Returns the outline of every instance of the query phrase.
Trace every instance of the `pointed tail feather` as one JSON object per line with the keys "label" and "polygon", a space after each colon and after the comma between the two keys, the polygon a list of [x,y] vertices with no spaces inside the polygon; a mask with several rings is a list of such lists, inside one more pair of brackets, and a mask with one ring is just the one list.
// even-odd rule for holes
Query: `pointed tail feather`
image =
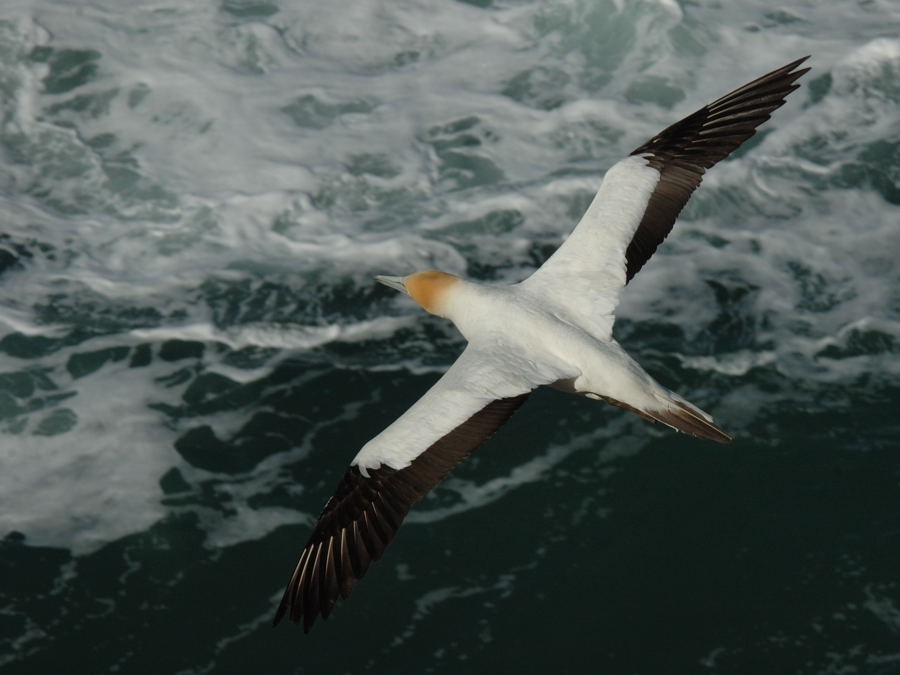
{"label": "pointed tail feather", "polygon": [[673,392],[667,392],[668,398],[664,399],[664,407],[650,410],[646,409],[640,409],[612,398],[593,394],[591,396],[628,410],[652,422],[660,422],[680,432],[721,443],[733,441],[733,437],[714,424],[712,417]]}
{"label": "pointed tail feather", "polygon": [[693,436],[710,440],[721,443],[731,442],[733,437],[714,424],[712,417],[676,394],[669,392],[668,406],[662,410],[644,411],[650,418],[658,421],[679,431]]}

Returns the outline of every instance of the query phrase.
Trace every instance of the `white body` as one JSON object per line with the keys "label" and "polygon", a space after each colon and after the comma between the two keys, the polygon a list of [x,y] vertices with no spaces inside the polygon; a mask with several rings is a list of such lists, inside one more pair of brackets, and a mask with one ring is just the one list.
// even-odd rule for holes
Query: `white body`
{"label": "white body", "polygon": [[655,382],[612,338],[615,308],[625,281],[625,251],[660,177],[642,156],[623,159],[608,171],[594,200],[568,240],[529,279],[511,286],[490,286],[453,278],[437,307],[429,310],[451,320],[470,344],[457,361],[437,383],[401,417],[365,445],[351,463],[364,472],[385,465],[395,469],[404,468],[434,442],[462,424],[493,400],[516,396],[546,384],[573,393],[602,398],[679,429],[669,417],[688,407],[693,416],[710,424],[712,418]]}

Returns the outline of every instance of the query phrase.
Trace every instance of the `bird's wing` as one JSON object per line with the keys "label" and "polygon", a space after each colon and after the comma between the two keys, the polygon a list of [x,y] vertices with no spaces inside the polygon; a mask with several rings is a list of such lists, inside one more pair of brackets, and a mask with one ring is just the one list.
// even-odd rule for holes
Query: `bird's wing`
{"label": "bird's wing", "polygon": [[326,505],[298,561],[275,617],[276,624],[286,615],[308,631],[318,616],[327,618],[339,598],[346,598],[372,561],[379,559],[413,504],[437,485],[451,470],[503,425],[536,387],[573,375],[550,365],[535,364],[470,344],[444,376],[412,407],[359,452]]}
{"label": "bird's wing", "polygon": [[796,69],[808,57],[804,57],[761,77],[709,104],[667,128],[610,168],[590,206],[568,239],[523,285],[562,304],[581,320],[596,328],[599,336],[609,337],[620,290],[640,269],[670,232],[677,216],[701,181],[704,173],[754,135],[755,131],[798,85],[794,82],[810,68]]}

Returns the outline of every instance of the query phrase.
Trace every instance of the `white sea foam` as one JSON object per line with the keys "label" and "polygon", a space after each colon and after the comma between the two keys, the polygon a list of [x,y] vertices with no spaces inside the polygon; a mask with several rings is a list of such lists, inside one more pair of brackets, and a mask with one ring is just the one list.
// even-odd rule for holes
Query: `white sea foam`
{"label": "white sea foam", "polygon": [[[810,52],[813,69],[752,150],[710,172],[670,239],[622,296],[621,316],[633,322],[665,321],[692,337],[702,336],[719,313],[709,279],[752,290],[747,313],[759,318],[754,345],[725,353],[680,355],[684,366],[736,379],[757,367],[775,367],[793,377],[838,382],[865,372],[897,373],[893,354],[842,355],[854,334],[898,335],[898,209],[878,187],[847,172],[893,175],[866,156],[881,139],[897,139],[899,41],[882,28],[900,22],[896,3],[870,3],[851,18],[841,6],[797,8],[795,17],[773,18],[769,3],[749,2],[727,9],[714,3],[535,2],[482,9],[463,3],[285,3],[273,16],[236,17],[219,4],[118,3],[9,0],[0,19],[1,209],[4,215],[2,250],[20,261],[0,276],[0,322],[4,334],[63,340],[76,329],[98,331],[30,358],[8,353],[0,359],[3,374],[42,369],[70,399],[27,416],[24,428],[3,434],[0,458],[0,530],[22,529],[32,541],[86,550],[147,526],[167,514],[158,479],[174,466],[195,483],[210,477],[187,464],[172,447],[180,431],[150,404],[181,405],[186,385],[162,382],[183,366],[156,359],[141,369],[116,360],[81,378],[67,372],[68,359],[88,351],[176,340],[279,350],[279,355],[239,368],[210,348],[194,366],[243,385],[262,379],[288,354],[413,334],[416,348],[364,364],[371,369],[434,370],[434,359],[414,307],[395,300],[395,316],[379,317],[364,299],[325,318],[310,293],[371,285],[371,275],[436,266],[455,272],[491,267],[499,279],[518,280],[533,267],[535,243],[557,243],[568,233],[607,167],[670,122],[764,71]],[[234,515],[202,515],[212,542],[224,546],[309,514],[248,507],[249,490],[236,492]],[[534,456],[487,486],[457,483],[461,509],[477,508],[543,476],[582,442]],[[297,300],[296,313],[223,320],[226,288],[279,283]],[[304,446],[262,462],[241,480],[259,492],[276,481],[279,470],[310,451]],[[751,387],[741,384],[722,404],[745,425],[760,408]],[[70,77],[84,69],[82,86],[48,88],[46,78],[67,76],[42,50],[71,50]],[[242,426],[247,411],[215,411],[192,419],[225,434]],[[73,426],[55,435],[34,434],[45,417],[62,408]],[[243,297],[241,311],[252,313],[271,296]],[[412,521],[449,516],[455,508],[415,514]],[[150,318],[123,318],[145,308]]]}
{"label": "white sea foam", "polygon": [[[307,350],[334,342],[354,342],[362,340],[387,338],[402,327],[410,326],[413,322],[409,316],[399,317],[381,317],[357,323],[342,325],[309,326],[282,324],[258,325],[245,325],[223,330],[209,324],[196,324],[133,330],[131,335],[139,341],[188,340],[224,343],[234,350],[249,347],[274,348],[289,350]],[[247,379],[247,372],[241,371],[240,379]]]}
{"label": "white sea foam", "polygon": [[79,381],[76,395],[63,403],[75,421],[70,430],[52,435],[24,432],[13,436],[5,435],[0,462],[0,530],[25,532],[37,543],[66,545],[77,551],[89,550],[111,540],[146,528],[164,515],[157,480],[177,460],[172,447],[173,433],[160,424],[160,416],[148,408],[147,372],[112,366],[102,374]]}

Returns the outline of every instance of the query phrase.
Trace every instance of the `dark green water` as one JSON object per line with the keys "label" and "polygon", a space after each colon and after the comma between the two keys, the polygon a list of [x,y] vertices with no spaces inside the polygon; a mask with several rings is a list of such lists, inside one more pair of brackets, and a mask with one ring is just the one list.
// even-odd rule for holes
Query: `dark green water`
{"label": "dark green water", "polygon": [[[421,507],[428,513],[460,503],[459,492],[510,476],[515,468],[531,461],[535,476],[494,501],[430,523],[407,524],[387,555],[331,619],[306,636],[291,626],[269,627],[274,602],[308,527],[284,526],[261,538],[222,548],[209,547],[201,513],[206,509],[227,516],[233,508],[227,491],[243,479],[226,465],[253,464],[268,438],[285,438],[283,418],[257,419],[254,430],[215,443],[186,440],[200,433],[188,432],[175,444],[197,464],[218,462],[218,477],[190,484],[174,469],[159,479],[170,514],[151,527],[80,556],[8,535],[3,545],[4,634],[28,637],[24,658],[5,667],[11,672],[56,672],[60,663],[78,663],[73,672],[108,672],[118,663],[125,672],[191,672],[200,661],[214,672],[244,672],[261,667],[274,672],[586,672],[824,672],[836,665],[851,672],[895,672],[897,563],[900,558],[899,459],[896,450],[898,388],[861,386],[810,392],[814,398],[843,400],[841,408],[783,411],[775,405],[731,445],[723,448],[662,432],[596,404],[547,391],[534,397],[505,430]],[[361,405],[356,421],[315,435],[315,452],[283,469],[275,486],[252,497],[250,505],[292,506],[287,483],[303,485],[302,503],[323,504],[342,472],[346,450],[378,430],[382,416],[399,412],[432,378],[325,369],[310,378],[306,364],[284,364],[272,376],[283,382],[309,379],[277,391],[278,408],[331,417],[345,405]],[[582,437],[578,447],[562,457],[550,457],[547,448]],[[397,403],[372,403],[364,393],[373,391]],[[779,429],[779,438],[766,437],[766,429]]]}

